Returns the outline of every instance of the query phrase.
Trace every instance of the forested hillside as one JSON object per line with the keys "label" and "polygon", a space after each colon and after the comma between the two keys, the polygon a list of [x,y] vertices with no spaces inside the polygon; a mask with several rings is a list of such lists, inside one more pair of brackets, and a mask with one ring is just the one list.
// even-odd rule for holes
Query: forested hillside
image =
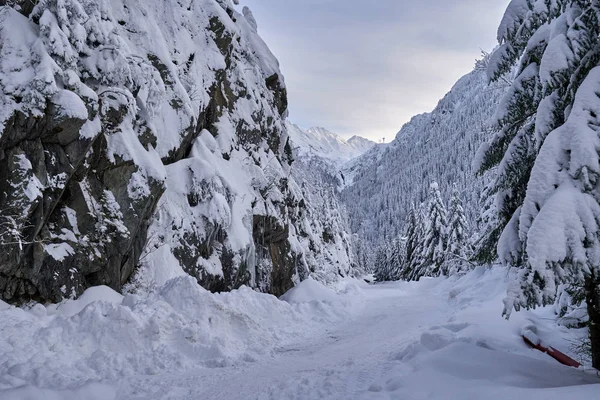
{"label": "forested hillside", "polygon": [[405,234],[410,210],[424,208],[431,183],[437,182],[444,202],[449,202],[454,186],[458,191],[473,234],[477,227],[476,223],[482,211],[481,195],[487,178],[483,176],[476,177],[472,163],[479,146],[489,138],[491,119],[508,85],[504,82],[489,85],[485,70],[489,57],[478,61],[474,71],[460,79],[432,112],[416,116],[401,129],[391,144],[377,146],[359,158],[345,165],[341,173],[345,188],[342,193],[343,200],[352,216],[351,223],[352,231],[358,235],[365,257],[373,262],[374,258],[372,249],[384,245],[389,245]]}

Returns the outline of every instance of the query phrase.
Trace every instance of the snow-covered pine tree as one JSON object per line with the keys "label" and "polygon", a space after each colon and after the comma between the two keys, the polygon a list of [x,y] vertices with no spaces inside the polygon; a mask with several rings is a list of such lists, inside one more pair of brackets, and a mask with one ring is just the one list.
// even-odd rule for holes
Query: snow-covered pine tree
{"label": "snow-covered pine tree", "polygon": [[508,93],[498,114],[498,132],[484,151],[482,170],[498,165],[496,187],[499,221],[504,228],[498,244],[499,255],[503,263],[521,268],[517,280],[510,288],[505,304],[505,314],[509,316],[512,309],[528,308],[553,303],[559,284],[565,283],[583,288],[589,313],[593,366],[600,368],[600,221],[599,191],[600,163],[597,150],[600,146],[600,70],[598,66],[600,59],[600,5],[599,1],[567,0],[546,1],[514,0],[509,5],[498,32],[500,47],[493,56],[488,70],[492,79],[500,79],[520,60],[512,90]]}
{"label": "snow-covered pine tree", "polygon": [[[496,113],[495,133],[491,140],[480,148],[477,158],[476,167],[481,174],[497,166],[495,179],[487,188],[488,195],[495,197],[497,218],[489,221],[496,224],[488,228],[498,236],[523,202],[530,173],[536,154],[534,139],[535,131],[535,112],[540,100],[541,86],[539,74],[539,65],[546,41],[542,38],[528,46],[531,29],[536,30],[542,23],[539,9],[533,9],[533,0],[517,0],[510,3],[498,31],[498,39],[501,45],[493,54],[488,65],[488,75],[491,81],[497,81],[513,74],[514,66],[518,58],[525,52],[520,64],[514,73],[516,77],[510,89],[503,99]],[[495,249],[497,242],[493,240],[480,243],[485,247],[478,249],[478,253],[496,255]]]}
{"label": "snow-covered pine tree", "polygon": [[406,242],[405,238],[401,237],[397,237],[393,242],[391,246],[391,251],[390,256],[388,261],[390,268],[390,280],[399,280],[401,272],[404,262],[404,257],[406,253]]}
{"label": "snow-covered pine tree", "polygon": [[402,266],[403,266],[405,251],[405,242],[404,238],[399,237],[395,240],[382,246],[378,249],[376,260],[376,268],[374,276],[377,282],[399,280]]}
{"label": "snow-covered pine tree", "polygon": [[447,249],[448,259],[443,268],[444,274],[449,275],[461,272],[467,268],[467,262],[469,251],[468,224],[462,204],[460,193],[455,185],[453,185],[452,196],[450,202]]}
{"label": "snow-covered pine tree", "polygon": [[375,262],[374,269],[375,267],[374,277],[377,282],[382,282],[390,280],[390,265],[388,261],[388,257],[389,249],[387,245],[381,245],[377,250],[375,258]]}
{"label": "snow-covered pine tree", "polygon": [[[504,227],[500,224],[494,195],[490,195],[494,187],[486,186],[482,192],[480,198],[480,202],[479,206],[480,214],[477,219],[476,230],[473,235],[473,251],[472,260],[480,264],[491,264],[497,260],[497,244]],[[493,175],[493,170],[487,175]],[[492,177],[491,182],[495,181]]]}
{"label": "snow-covered pine tree", "polygon": [[425,227],[422,249],[420,256],[420,265],[414,269],[412,279],[418,279],[423,276],[439,276],[441,272],[441,267],[445,260],[447,241],[447,212],[437,182],[433,182],[430,186],[429,198],[427,205],[427,211]]}
{"label": "snow-covered pine tree", "polygon": [[375,255],[373,249],[369,247],[365,246],[364,242],[359,241],[355,238],[353,238],[354,246],[354,251],[356,252],[355,259],[358,260],[359,268],[367,273],[373,273],[375,270],[374,266],[375,260],[374,262]]}
{"label": "snow-covered pine tree", "polygon": [[420,214],[415,205],[413,205],[410,210],[407,219],[404,251],[404,255],[399,272],[399,279],[407,280],[411,279],[414,268],[417,264],[418,252],[423,230],[421,224]]}

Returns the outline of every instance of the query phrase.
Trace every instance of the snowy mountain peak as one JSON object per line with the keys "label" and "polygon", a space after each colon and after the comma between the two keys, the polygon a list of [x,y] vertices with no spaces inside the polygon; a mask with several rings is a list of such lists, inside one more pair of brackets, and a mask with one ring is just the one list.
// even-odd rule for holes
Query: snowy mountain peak
{"label": "snowy mountain peak", "polygon": [[316,127],[311,127],[307,129],[307,132],[314,134],[328,136],[336,136],[338,135],[334,133],[323,127],[315,126]]}
{"label": "snowy mountain peak", "polygon": [[364,153],[365,152],[372,148],[376,143],[370,140],[360,136],[354,135],[356,136],[353,136],[349,139],[347,141],[348,144]]}
{"label": "snowy mountain peak", "polygon": [[323,127],[311,127],[306,130],[306,132],[317,137],[329,138],[340,141],[341,142],[345,142],[345,140],[341,138],[338,134],[334,133]]}
{"label": "snowy mountain peak", "polygon": [[308,157],[317,156],[332,161],[337,164],[341,164],[359,156],[370,149],[375,143],[365,138],[354,136],[347,140],[323,127],[314,127],[304,130],[296,125],[287,121],[288,132],[294,147],[299,155]]}

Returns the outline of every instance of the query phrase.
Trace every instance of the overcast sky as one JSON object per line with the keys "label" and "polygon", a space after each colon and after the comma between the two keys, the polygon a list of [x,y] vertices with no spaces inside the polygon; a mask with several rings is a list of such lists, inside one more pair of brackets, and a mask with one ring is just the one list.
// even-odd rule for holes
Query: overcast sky
{"label": "overcast sky", "polygon": [[497,27],[509,0],[240,0],[240,6],[248,5],[257,19],[259,32],[279,60],[288,87],[290,120],[302,127],[323,126],[346,137],[356,134],[377,140],[384,137],[388,143],[406,121],[416,114],[430,111],[459,78],[470,71],[481,49],[490,50],[494,47]]}

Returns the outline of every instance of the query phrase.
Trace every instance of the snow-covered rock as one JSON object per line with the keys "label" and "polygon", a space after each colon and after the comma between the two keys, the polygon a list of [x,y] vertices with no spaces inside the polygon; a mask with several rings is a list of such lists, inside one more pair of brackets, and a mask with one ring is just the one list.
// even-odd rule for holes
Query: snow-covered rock
{"label": "snow-covered rock", "polygon": [[[129,289],[157,287],[167,279],[187,272],[212,291],[229,290],[244,284],[279,295],[321,267],[305,255],[309,240],[299,236],[298,224],[304,224],[310,206],[289,174],[292,154],[284,122],[287,112],[286,88],[276,59],[258,35],[256,21],[249,10],[239,14],[230,0],[200,0],[195,2],[123,0],[47,0],[26,8],[18,1],[0,7],[0,233],[3,247],[0,257],[0,297],[15,302],[33,299],[55,301],[80,295],[88,286],[105,285],[119,291],[137,270]],[[321,248],[326,240],[314,236],[312,247]]]}

